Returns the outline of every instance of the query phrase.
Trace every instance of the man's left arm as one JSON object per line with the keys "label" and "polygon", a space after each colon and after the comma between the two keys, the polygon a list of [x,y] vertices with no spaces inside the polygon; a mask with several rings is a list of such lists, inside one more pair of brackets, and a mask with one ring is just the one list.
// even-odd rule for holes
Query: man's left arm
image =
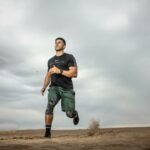
{"label": "man's left arm", "polygon": [[70,66],[68,71],[64,70],[63,71],[61,74],[68,77],[72,78],[74,78],[72,77],[77,78],[78,71],[77,67],[73,66],[71,66],[71,68]]}
{"label": "man's left arm", "polygon": [[77,78],[78,72],[78,68],[75,57],[72,55],[70,56],[72,56],[69,61],[68,64],[69,70],[63,70],[62,75],[72,78],[75,77],[73,78]]}

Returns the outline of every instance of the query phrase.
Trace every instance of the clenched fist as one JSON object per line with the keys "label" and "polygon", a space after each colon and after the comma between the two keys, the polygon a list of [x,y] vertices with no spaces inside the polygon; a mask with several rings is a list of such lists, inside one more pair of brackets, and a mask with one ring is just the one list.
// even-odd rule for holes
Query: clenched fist
{"label": "clenched fist", "polygon": [[54,65],[53,64],[53,68],[52,68],[48,71],[52,74],[57,73],[55,74],[60,74],[61,73],[59,68]]}
{"label": "clenched fist", "polygon": [[47,89],[43,87],[41,90],[42,97],[43,95],[44,97],[44,93],[45,91]]}

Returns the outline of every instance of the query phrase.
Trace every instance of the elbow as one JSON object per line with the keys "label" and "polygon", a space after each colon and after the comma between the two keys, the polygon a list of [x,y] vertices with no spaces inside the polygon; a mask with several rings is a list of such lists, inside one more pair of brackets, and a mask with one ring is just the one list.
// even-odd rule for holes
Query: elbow
{"label": "elbow", "polygon": [[77,73],[73,74],[73,76],[71,77],[77,78]]}
{"label": "elbow", "polygon": [[46,76],[48,77],[46,78],[51,78],[51,73],[49,71]]}
{"label": "elbow", "polygon": [[71,71],[69,75],[70,78],[77,78],[77,73],[78,75],[77,71]]}

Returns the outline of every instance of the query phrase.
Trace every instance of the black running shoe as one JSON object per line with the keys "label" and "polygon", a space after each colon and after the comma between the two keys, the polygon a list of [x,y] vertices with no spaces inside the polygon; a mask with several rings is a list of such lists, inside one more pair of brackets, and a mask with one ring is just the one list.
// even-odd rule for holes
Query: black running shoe
{"label": "black running shoe", "polygon": [[77,125],[79,122],[79,116],[77,111],[75,111],[75,114],[73,120],[74,125]]}
{"label": "black running shoe", "polygon": [[51,138],[51,133],[49,132],[50,133],[46,132],[45,133],[44,137],[47,138]]}

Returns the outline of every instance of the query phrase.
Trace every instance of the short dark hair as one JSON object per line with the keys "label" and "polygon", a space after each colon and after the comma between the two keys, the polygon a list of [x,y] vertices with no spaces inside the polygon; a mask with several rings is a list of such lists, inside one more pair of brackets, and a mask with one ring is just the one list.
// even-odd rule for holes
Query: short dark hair
{"label": "short dark hair", "polygon": [[66,44],[66,43],[65,39],[61,37],[57,37],[55,40],[55,41],[58,40],[62,40],[65,46]]}

